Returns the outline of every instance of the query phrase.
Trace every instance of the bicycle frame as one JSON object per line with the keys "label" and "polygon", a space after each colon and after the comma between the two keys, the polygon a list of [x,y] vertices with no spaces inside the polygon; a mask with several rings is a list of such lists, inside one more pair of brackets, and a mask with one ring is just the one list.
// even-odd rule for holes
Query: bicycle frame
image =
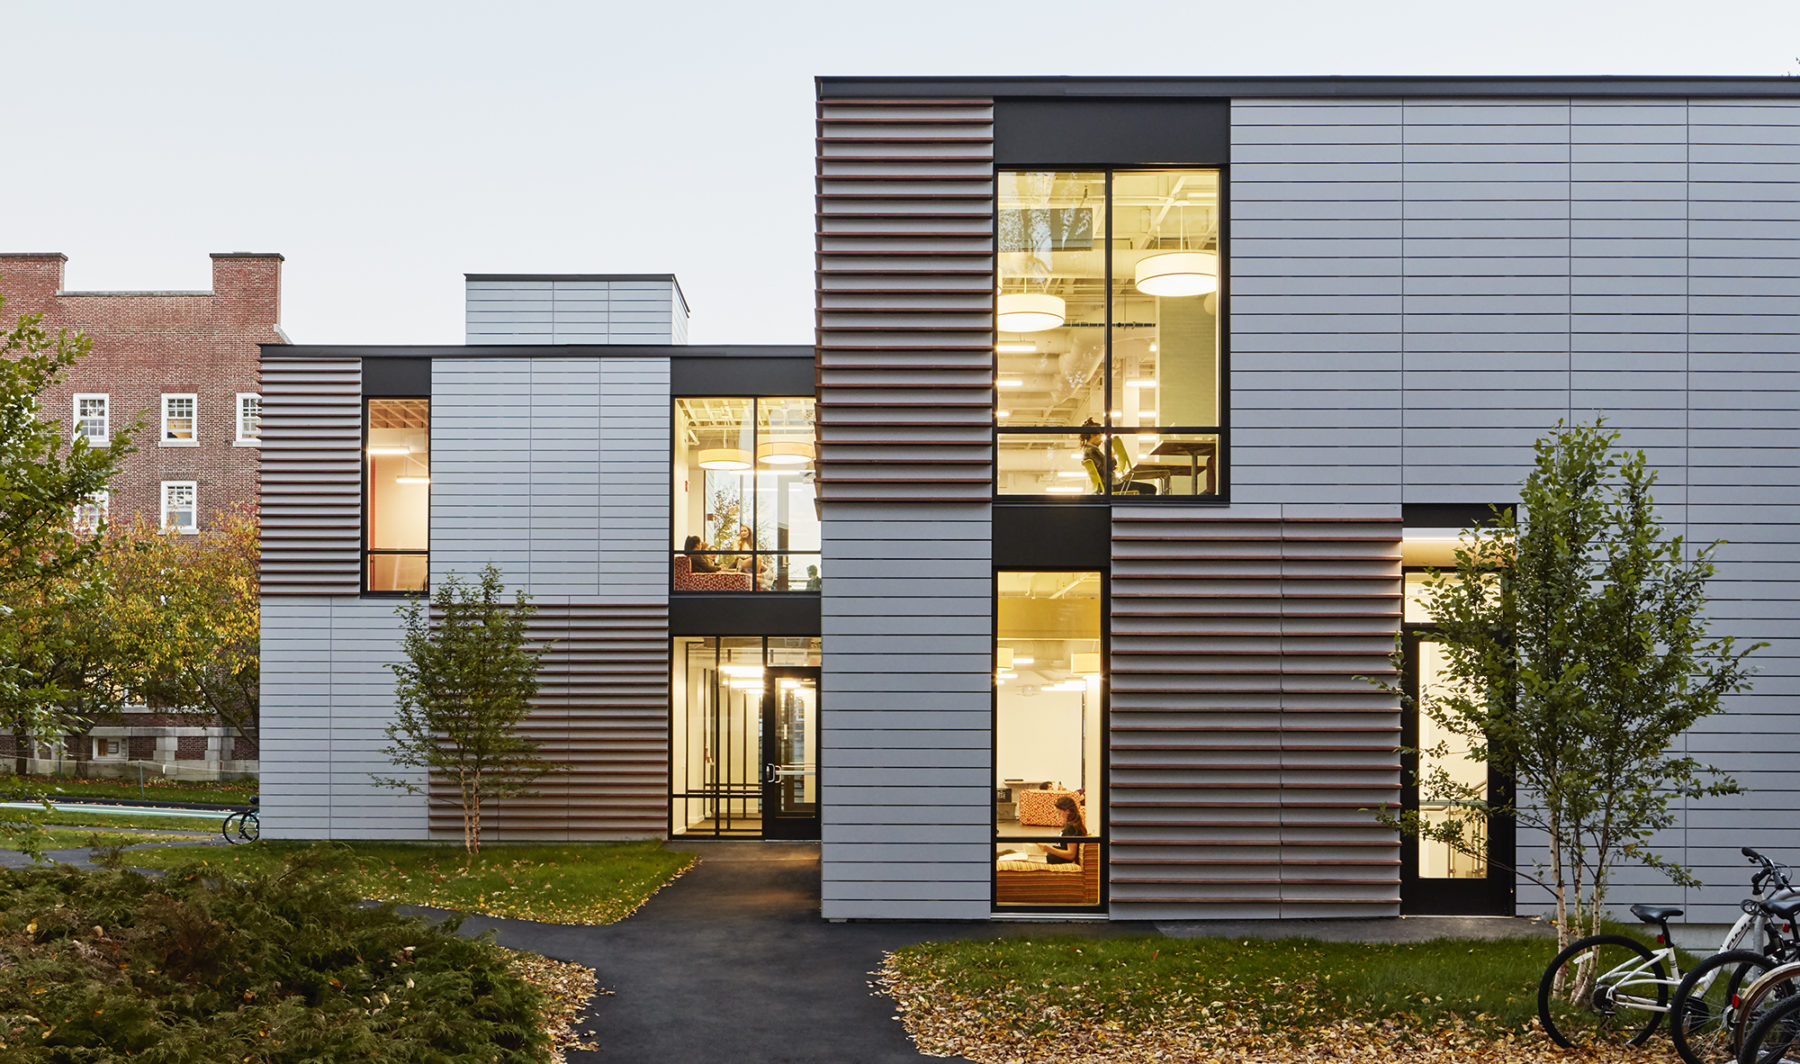
{"label": "bicycle frame", "polygon": [[[1685,978],[1679,962],[1679,952],[1672,943],[1665,943],[1647,958],[1639,958],[1616,967],[1596,977],[1593,985],[1610,987],[1614,1004],[1649,1012],[1666,1013],[1670,1007],[1653,997],[1643,997],[1627,991],[1663,986],[1676,987]],[[1717,952],[1726,952],[1737,948],[1757,926],[1766,922],[1766,916],[1745,912],[1731,927]],[[1658,978],[1653,971],[1658,963],[1666,963],[1668,975]],[[1702,985],[1709,987],[1718,974],[1715,970],[1707,976]]]}

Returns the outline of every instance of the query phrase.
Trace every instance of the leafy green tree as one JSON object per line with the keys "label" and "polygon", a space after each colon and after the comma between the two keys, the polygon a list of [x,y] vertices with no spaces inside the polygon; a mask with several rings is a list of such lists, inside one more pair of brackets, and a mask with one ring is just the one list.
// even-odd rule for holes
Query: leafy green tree
{"label": "leafy green tree", "polygon": [[[1616,434],[1598,423],[1561,428],[1536,444],[1536,465],[1523,484],[1519,509],[1499,511],[1489,524],[1465,532],[1455,571],[1430,574],[1423,597],[1445,656],[1443,683],[1418,708],[1475,758],[1496,767],[1516,783],[1516,800],[1503,800],[1438,770],[1418,778],[1421,800],[1453,803],[1469,814],[1435,823],[1384,809],[1383,818],[1410,834],[1478,853],[1469,823],[1504,815],[1543,834],[1549,866],[1526,874],[1554,894],[1560,944],[1599,929],[1609,877],[1622,859],[1656,868],[1681,885],[1696,883],[1690,871],[1651,847],[1654,835],[1675,823],[1675,802],[1739,792],[1737,782],[1675,749],[1675,741],[1697,721],[1724,711],[1724,696],[1749,687],[1748,646],[1708,634],[1703,616],[1716,543],[1695,548],[1657,523],[1651,494],[1657,478],[1642,452],[1620,453]],[[1406,698],[1389,679],[1379,685]]]}
{"label": "leafy green tree", "polygon": [[106,574],[100,620],[109,628],[116,668],[128,677],[127,683],[152,708],[211,720],[215,718],[254,742],[258,737],[259,681],[259,526],[256,508],[242,504],[215,514],[197,536],[173,536],[142,516],[106,535],[99,561]]}
{"label": "leafy green tree", "polygon": [[[88,338],[62,330],[53,337],[41,326],[41,315],[22,315],[10,328],[0,323],[0,729],[14,738],[19,769],[31,743],[55,739],[84,727],[83,706],[105,688],[93,686],[90,666],[95,658],[91,628],[73,622],[91,602],[98,538],[75,530],[74,509],[104,489],[132,447],[133,425],[114,432],[108,445],[96,448],[84,437],[68,432],[60,420],[40,417],[40,397],[91,349]],[[0,813],[0,835],[16,834],[26,823],[15,815]]]}
{"label": "leafy green tree", "polygon": [[554,768],[539,754],[538,743],[518,730],[538,689],[538,666],[545,649],[527,641],[526,624],[535,611],[522,590],[507,604],[499,571],[491,564],[482,570],[479,585],[467,586],[453,574],[438,586],[429,607],[417,595],[399,610],[405,622],[404,648],[406,661],[388,666],[396,673],[397,717],[385,730],[390,743],[383,751],[396,767],[422,770],[426,780],[375,775],[375,782],[425,796],[429,802],[452,806],[461,811],[466,852],[473,854],[480,850],[484,804],[531,793],[533,783]]}

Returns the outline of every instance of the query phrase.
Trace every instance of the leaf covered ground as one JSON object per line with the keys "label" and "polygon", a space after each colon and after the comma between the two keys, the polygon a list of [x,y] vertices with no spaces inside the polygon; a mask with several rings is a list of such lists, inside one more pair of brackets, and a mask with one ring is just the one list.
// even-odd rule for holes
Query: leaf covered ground
{"label": "leaf covered ground", "polygon": [[1413,1064],[1533,1064],[1553,1062],[1674,1061],[1674,1054],[1660,1037],[1646,1048],[1575,1054],[1553,1046],[1534,1026],[1536,983],[1554,948],[1533,940],[1372,945],[1294,941],[1045,938],[921,944],[889,955],[877,984],[894,999],[904,1025],[922,1052],[992,1064],[1120,1064],[1139,1061],[1276,1062],[1380,1060]]}
{"label": "leaf covered ground", "polygon": [[693,855],[664,851],[657,842],[570,844],[489,844],[471,859],[458,846],[396,843],[342,843],[320,844],[265,842],[199,852],[181,849],[132,851],[131,864],[163,869],[198,859],[207,867],[235,877],[262,875],[280,869],[291,856],[315,846],[342,855],[325,874],[333,877],[347,889],[369,899],[549,923],[591,925],[611,923],[626,917],[693,863]]}

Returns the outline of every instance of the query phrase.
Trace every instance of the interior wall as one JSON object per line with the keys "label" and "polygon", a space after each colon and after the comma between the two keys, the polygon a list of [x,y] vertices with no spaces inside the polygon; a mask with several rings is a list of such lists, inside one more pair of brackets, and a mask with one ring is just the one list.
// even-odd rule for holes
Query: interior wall
{"label": "interior wall", "polygon": [[1077,692],[1042,692],[1028,697],[1003,686],[997,699],[997,725],[999,733],[995,763],[995,780],[997,788],[1005,779],[1049,780],[1065,789],[1081,789],[1083,747],[1082,724],[1084,696]]}
{"label": "interior wall", "polygon": [[429,485],[405,485],[395,483],[395,477],[405,472],[409,459],[404,456],[378,456],[370,457],[370,547],[377,549],[427,549],[429,538]]}

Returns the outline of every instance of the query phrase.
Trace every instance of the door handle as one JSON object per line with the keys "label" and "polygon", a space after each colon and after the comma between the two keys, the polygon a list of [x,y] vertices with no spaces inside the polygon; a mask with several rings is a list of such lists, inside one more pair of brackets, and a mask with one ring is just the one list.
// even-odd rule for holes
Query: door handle
{"label": "door handle", "polygon": [[775,764],[771,763],[766,763],[764,767],[763,782],[771,784],[777,782],[777,770]]}

